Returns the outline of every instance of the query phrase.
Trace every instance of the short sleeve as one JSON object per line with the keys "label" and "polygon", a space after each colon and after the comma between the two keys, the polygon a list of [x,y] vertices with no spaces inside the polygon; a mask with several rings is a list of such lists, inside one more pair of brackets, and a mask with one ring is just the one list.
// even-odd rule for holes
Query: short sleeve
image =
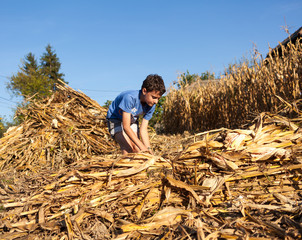
{"label": "short sleeve", "polygon": [[133,107],[133,99],[131,95],[127,94],[125,94],[120,102],[120,104],[118,106],[120,109],[128,113],[131,113],[131,111]]}

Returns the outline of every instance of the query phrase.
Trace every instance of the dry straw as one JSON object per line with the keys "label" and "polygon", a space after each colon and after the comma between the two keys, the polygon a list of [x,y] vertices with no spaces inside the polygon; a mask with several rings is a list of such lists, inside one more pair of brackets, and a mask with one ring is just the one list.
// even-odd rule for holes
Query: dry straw
{"label": "dry straw", "polygon": [[238,128],[262,112],[268,112],[277,113],[280,109],[282,103],[281,99],[287,102],[294,102],[301,98],[302,80],[302,46],[298,40],[295,45],[290,43],[286,48],[282,45],[282,55],[280,56],[274,52],[274,58],[271,53],[263,62],[256,59],[260,56],[254,58],[252,68],[246,62],[237,67],[233,67],[226,75],[222,77],[219,83],[210,81],[205,85],[203,84],[191,86],[186,86],[179,89],[171,89],[166,98],[164,108],[163,123],[166,131],[170,133],[180,133],[186,130],[193,132],[203,131],[222,127],[233,128]]}
{"label": "dry straw", "polygon": [[12,167],[19,170],[30,169],[34,171],[42,167],[48,167],[57,169],[75,161],[97,154],[102,154],[111,153],[117,148],[107,130],[106,115],[107,110],[81,92],[76,91],[66,85],[58,85],[56,93],[40,102],[34,101],[25,109],[19,109],[19,114],[25,115],[25,119],[22,124],[10,128],[0,140],[0,169],[3,170]]}
{"label": "dry straw", "polygon": [[[29,172],[3,171],[0,175],[0,239],[148,239],[301,239],[302,230],[300,222],[302,209],[301,192],[302,145],[301,116],[299,105],[301,69],[301,46],[292,46],[288,49],[283,49],[283,57],[269,58],[265,64],[235,69],[219,86],[211,84],[204,88],[199,88],[189,94],[187,89],[172,91],[167,99],[167,104],[178,98],[173,106],[179,107],[173,119],[173,129],[178,126],[179,131],[218,127],[222,128],[191,135],[186,138],[195,141],[180,148],[180,142],[168,142],[159,136],[150,138],[160,156],[155,156],[144,153],[132,154],[118,158],[105,154],[115,150],[105,128],[104,116],[105,110],[88,97],[65,86],[54,96],[43,103],[35,103],[25,112],[28,117],[23,124],[11,130],[0,142],[1,168],[12,166],[19,170],[40,168],[38,173]],[[230,129],[226,127],[244,123],[248,114],[262,111],[261,107],[280,112],[279,104],[283,105],[282,113],[295,113],[298,117],[293,120],[280,115],[262,112],[248,129]],[[58,164],[66,159],[72,162],[67,166],[63,163],[60,170],[52,171],[41,169],[41,162]]]}
{"label": "dry straw", "polygon": [[39,174],[22,175],[22,178],[12,180],[1,173],[0,201],[3,209],[0,213],[0,239],[75,239],[177,239],[297,239],[301,239],[301,183],[302,151],[301,130],[297,125],[302,119],[292,121],[280,116],[262,113],[250,129],[222,129],[210,134],[202,133],[205,137],[201,140],[189,145],[170,159],[141,153],[133,154],[116,159],[109,157],[97,156],[75,162],[69,166],[53,173],[43,171]]}

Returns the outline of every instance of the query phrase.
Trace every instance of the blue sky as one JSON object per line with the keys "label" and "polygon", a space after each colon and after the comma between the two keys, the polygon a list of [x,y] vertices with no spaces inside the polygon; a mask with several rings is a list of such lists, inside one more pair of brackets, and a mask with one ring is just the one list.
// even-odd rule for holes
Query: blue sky
{"label": "blue sky", "polygon": [[188,71],[192,74],[198,74],[209,71],[218,75],[231,63],[243,57],[249,55],[255,45],[258,50],[265,57],[270,47],[274,47],[288,36],[282,28],[287,25],[291,34],[302,26],[302,0],[294,0],[214,1],[196,0],[55,0],[50,1],[32,0],[0,0],[0,116],[5,116],[9,120],[13,113],[12,109],[20,99],[13,97],[6,87],[9,77],[18,72],[24,58],[29,52],[33,53],[38,60],[45,51],[45,47],[49,44],[53,47],[62,65],[61,72],[65,74],[65,79],[72,88],[82,91],[101,105],[107,100],[112,100],[121,91],[140,88],[142,82],[149,73],[156,73],[162,76],[168,88],[177,78],[179,74]]}

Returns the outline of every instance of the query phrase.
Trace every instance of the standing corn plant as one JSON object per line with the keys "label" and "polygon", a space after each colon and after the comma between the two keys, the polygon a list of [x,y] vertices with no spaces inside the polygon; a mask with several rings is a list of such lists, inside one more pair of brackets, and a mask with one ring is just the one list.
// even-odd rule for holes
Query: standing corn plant
{"label": "standing corn plant", "polygon": [[[180,133],[184,131],[196,132],[223,127],[232,128],[238,128],[252,119],[261,112],[270,112],[275,113],[279,112],[282,104],[281,99],[287,102],[293,102],[301,99],[302,83],[302,46],[298,40],[295,45],[290,42],[286,48],[283,45],[281,55],[273,52],[263,61],[255,59],[253,66],[245,62],[240,65],[234,65],[231,71],[222,76],[220,82],[211,81],[207,84],[194,85],[194,87],[187,86],[171,89],[166,98],[164,108],[163,121],[164,127],[166,132],[175,133]],[[254,55],[259,59],[260,55]]]}

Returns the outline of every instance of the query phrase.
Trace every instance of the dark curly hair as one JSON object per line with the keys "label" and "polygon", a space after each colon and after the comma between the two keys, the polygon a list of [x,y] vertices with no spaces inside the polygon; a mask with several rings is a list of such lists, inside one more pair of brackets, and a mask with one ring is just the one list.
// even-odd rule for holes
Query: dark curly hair
{"label": "dark curly hair", "polygon": [[141,89],[146,88],[147,92],[150,92],[154,90],[160,92],[160,95],[163,95],[166,91],[165,85],[163,80],[162,77],[156,74],[151,74],[146,77],[146,78],[143,82]]}

